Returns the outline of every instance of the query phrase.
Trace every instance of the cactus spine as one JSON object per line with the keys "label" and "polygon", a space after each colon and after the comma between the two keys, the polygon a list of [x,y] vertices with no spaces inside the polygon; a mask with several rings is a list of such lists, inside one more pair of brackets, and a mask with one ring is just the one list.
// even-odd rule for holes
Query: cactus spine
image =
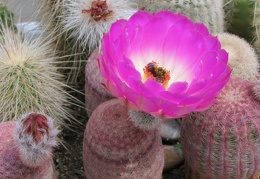
{"label": "cactus spine", "polygon": [[194,21],[204,23],[208,28],[210,32],[214,34],[218,33],[222,33],[224,30],[224,16],[223,1],[221,0],[167,0],[140,0],[139,2],[138,0],[139,6],[139,8],[142,9],[152,12],[156,12],[162,10],[168,9],[176,13],[181,13],[185,15]]}
{"label": "cactus spine", "polygon": [[224,49],[228,52],[229,56],[228,64],[232,69],[232,76],[235,77],[239,77],[246,80],[255,81],[257,78],[260,65],[255,50],[248,42],[241,38],[235,35],[227,33],[223,33],[217,35],[223,49]]}
{"label": "cactus spine", "polygon": [[143,130],[135,126],[133,122],[128,118],[130,118],[127,107],[118,99],[113,99],[103,103],[96,108],[92,114],[87,124],[84,135],[83,148],[83,157],[85,173],[88,179],[104,178],[109,179],[125,179],[146,178],[161,179],[163,167],[164,159],[163,147],[158,129]]}
{"label": "cactus spine", "polygon": [[22,37],[22,33],[15,33],[7,28],[3,28],[3,43],[0,43],[0,94],[1,92],[0,101],[0,121],[16,120],[21,114],[33,111],[41,111],[56,119],[58,123],[62,124],[65,119],[74,119],[70,112],[69,105],[77,103],[66,91],[67,86],[63,83],[64,78],[58,71],[57,63],[57,59],[51,45],[51,40],[45,39],[41,36],[35,39],[32,39],[26,35]]}
{"label": "cactus spine", "polygon": [[244,179],[252,177],[258,172],[260,171],[260,146],[259,142],[260,132],[260,103],[256,101],[251,91],[252,83],[248,81],[237,78],[233,78],[224,88],[217,98],[218,102],[209,109],[203,112],[194,113],[188,117],[183,119],[181,126],[181,140],[184,156],[186,160],[186,171],[187,177],[194,178],[202,178],[240,179]]}

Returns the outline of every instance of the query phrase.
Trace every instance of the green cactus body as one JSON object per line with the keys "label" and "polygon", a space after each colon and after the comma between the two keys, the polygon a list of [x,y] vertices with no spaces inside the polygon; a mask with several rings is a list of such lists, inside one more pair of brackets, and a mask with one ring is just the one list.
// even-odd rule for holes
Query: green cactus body
{"label": "green cactus body", "polygon": [[58,58],[52,48],[51,44],[51,40],[46,40],[41,36],[33,39],[29,36],[19,32],[15,33],[7,28],[3,28],[3,34],[4,42],[0,44],[0,112],[0,122],[3,121],[16,120],[18,116],[24,113],[34,111],[43,112],[56,119],[59,124],[63,124],[64,120],[75,119],[70,112],[71,112],[70,105],[76,104],[80,105],[79,101],[72,97],[65,89],[69,87],[64,83],[64,78],[58,71],[59,67],[55,66],[58,62],[55,60]]}
{"label": "green cactus body", "polygon": [[[253,27],[253,17],[255,5],[251,0],[235,0],[235,2],[233,8],[233,15],[229,22],[229,24],[227,24],[227,31],[231,33],[239,36],[243,38],[249,42],[251,44],[254,39],[254,31],[255,31]],[[255,0],[254,2],[257,4],[257,3]]]}
{"label": "green cactus body", "polygon": [[254,34],[255,39],[253,40],[255,40],[254,44],[256,48],[258,55],[260,52],[260,2],[257,0],[252,0],[252,2],[254,6],[253,21],[253,26],[255,30],[255,36]]}
{"label": "green cactus body", "polygon": [[214,34],[223,32],[224,30],[224,16],[223,1],[221,0],[141,0],[137,3],[139,3],[139,8],[145,10],[152,12],[156,12],[158,11],[167,9],[177,13],[181,13],[187,16],[194,21],[203,23],[209,28],[210,32]]}
{"label": "green cactus body", "polygon": [[186,162],[186,174],[188,178],[213,179],[246,179],[251,177],[260,171],[260,112],[260,103],[255,100],[251,92],[252,83],[248,81],[233,77],[221,92],[217,98],[218,102],[209,109],[203,112],[194,113],[183,119],[181,126],[181,141],[184,155]]}
{"label": "green cactus body", "polygon": [[9,11],[8,10],[0,1],[0,24],[4,24],[2,25],[4,26],[0,25],[3,27],[1,27],[0,28],[0,42],[2,42],[3,41],[2,32],[3,29],[1,28],[4,27],[5,25],[5,27],[9,27],[14,30],[16,30],[15,26],[13,22],[13,14]]}

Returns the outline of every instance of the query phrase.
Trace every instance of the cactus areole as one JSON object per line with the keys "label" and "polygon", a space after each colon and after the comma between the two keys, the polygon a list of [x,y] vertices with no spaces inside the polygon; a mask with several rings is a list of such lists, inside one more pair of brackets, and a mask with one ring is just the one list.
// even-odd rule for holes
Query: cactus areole
{"label": "cactus areole", "polygon": [[100,21],[98,20],[104,19],[112,13],[112,11],[108,9],[108,5],[107,5],[106,1],[95,0],[97,1],[93,1],[92,4],[91,8],[87,10],[82,10],[82,13],[90,13],[92,17],[93,17],[95,21]]}
{"label": "cactus areole", "polygon": [[30,115],[26,117],[23,121],[23,124],[25,128],[25,132],[33,137],[36,143],[42,142],[41,141],[41,139],[44,133],[48,133],[49,126],[48,123],[47,118],[41,114],[33,113],[30,114]]}

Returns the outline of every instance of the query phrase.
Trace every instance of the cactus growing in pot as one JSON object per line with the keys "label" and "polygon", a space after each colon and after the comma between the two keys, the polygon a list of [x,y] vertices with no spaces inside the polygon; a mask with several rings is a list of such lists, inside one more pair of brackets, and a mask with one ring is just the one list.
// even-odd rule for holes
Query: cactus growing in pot
{"label": "cactus growing in pot", "polygon": [[18,121],[14,121],[4,122],[0,124],[0,138],[1,142],[0,151],[0,178],[25,179],[56,179],[58,178],[55,170],[52,158],[53,148],[57,146],[57,135],[59,131],[54,125],[54,120],[42,113],[29,113],[22,116]]}
{"label": "cactus growing in pot", "polygon": [[244,179],[252,177],[260,171],[260,146],[259,142],[260,132],[260,103],[253,97],[252,90],[253,83],[239,78],[232,78],[217,97],[218,102],[206,111],[195,113],[183,119],[181,126],[181,140],[183,152],[186,162],[186,173],[188,178],[217,178],[226,179],[224,178]]}

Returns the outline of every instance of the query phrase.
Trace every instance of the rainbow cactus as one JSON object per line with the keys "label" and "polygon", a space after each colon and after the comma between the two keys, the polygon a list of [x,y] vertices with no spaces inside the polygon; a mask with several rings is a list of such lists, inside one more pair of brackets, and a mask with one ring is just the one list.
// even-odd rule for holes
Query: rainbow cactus
{"label": "rainbow cactus", "polygon": [[58,179],[57,174],[54,167],[53,160],[53,150],[57,145],[57,135],[59,131],[54,125],[54,120],[42,113],[29,113],[24,115],[17,121],[4,122],[0,124],[0,142],[1,140],[0,149],[0,178],[5,179],[9,178],[16,179]]}
{"label": "rainbow cactus", "polygon": [[86,110],[89,117],[97,106],[103,102],[113,98],[113,96],[109,93],[107,91],[103,85],[102,84],[102,78],[98,65],[98,58],[100,55],[100,53],[98,49],[96,49],[89,58],[86,65],[85,70],[85,100]]}
{"label": "rainbow cactus", "polygon": [[188,178],[202,178],[243,179],[252,177],[260,171],[260,145],[259,141],[260,133],[260,102],[255,100],[251,90],[253,83],[239,78],[233,78],[229,82],[218,96],[217,98],[218,102],[209,109],[203,112],[194,113],[184,119],[181,126],[181,141],[184,155],[186,162],[186,174]]}
{"label": "rainbow cactus", "polygon": [[104,179],[137,179],[146,178],[161,179],[164,162],[164,156],[163,147],[159,132],[156,128],[148,130],[144,130],[135,126],[129,114],[126,106],[117,99],[113,99],[103,103],[96,108],[92,114],[87,124],[84,135],[83,148],[83,157],[85,174],[88,179],[95,179],[99,178]]}
{"label": "rainbow cactus", "polygon": [[200,22],[207,26],[210,32],[214,34],[218,33],[222,33],[224,30],[224,17],[223,0],[185,0],[179,1],[181,0],[138,0],[140,10],[141,9],[146,10],[150,12],[156,12],[158,11],[167,9],[172,11],[175,12],[181,13],[187,16],[196,22]]}

